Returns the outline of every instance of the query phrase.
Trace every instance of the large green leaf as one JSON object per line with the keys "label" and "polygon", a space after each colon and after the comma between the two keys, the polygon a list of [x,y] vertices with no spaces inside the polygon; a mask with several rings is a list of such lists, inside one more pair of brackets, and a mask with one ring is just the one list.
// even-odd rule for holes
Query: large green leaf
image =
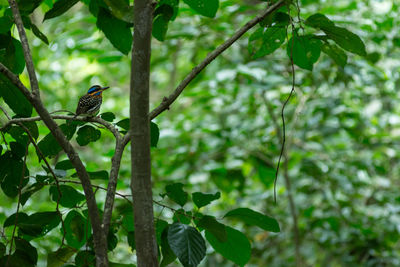
{"label": "large green leaf", "polygon": [[131,30],[129,24],[112,16],[106,9],[100,8],[97,18],[97,22],[96,24],[99,29],[104,33],[107,38],[113,45],[116,48],[121,52],[126,55],[130,52],[132,44],[132,35]]}
{"label": "large green leaf", "polygon": [[[61,205],[68,208],[72,208],[74,207],[81,202],[85,200],[85,196],[72,187],[67,185],[59,185],[59,187],[55,186],[51,186],[49,190],[51,197],[54,202],[58,202]],[[60,198],[59,189],[61,192],[61,196]]]}
{"label": "large green leaf", "polygon": [[[54,137],[51,133],[48,133],[38,144],[38,146],[41,151],[45,157],[52,157],[58,154],[62,149]],[[65,135],[68,140],[70,140],[74,134],[76,130],[76,125],[71,123],[66,123],[68,124],[63,124],[59,126]]]}
{"label": "large green leaf", "polygon": [[13,24],[13,17],[12,15],[11,8],[7,8],[4,12],[2,17],[0,17],[0,33],[6,33],[10,31],[11,27]]}
{"label": "large green leaf", "polygon": [[244,234],[237,230],[227,226],[225,226],[227,236],[227,240],[224,242],[219,241],[210,231],[205,230],[205,236],[207,240],[211,245],[215,251],[219,253],[226,258],[232,261],[240,266],[244,266],[250,259],[251,255],[251,247],[250,243]]}
{"label": "large green leaf", "polygon": [[288,42],[287,49],[287,54],[289,57],[293,57],[293,63],[302,68],[310,71],[313,69],[313,65],[318,59],[320,55],[321,49],[321,40],[315,39],[310,36],[298,36],[296,32]]}
{"label": "large green leaf", "polygon": [[154,18],[152,32],[153,37],[160,41],[164,41],[165,40],[166,32],[167,34],[169,20],[165,18],[165,16],[161,14]]}
{"label": "large green leaf", "polygon": [[18,222],[18,226],[20,231],[20,233],[28,235],[32,237],[39,237],[44,235],[54,228],[58,226],[61,221],[59,213],[55,211],[47,212],[39,212],[32,214],[25,220]]}
{"label": "large green leaf", "polygon": [[276,27],[260,28],[255,31],[249,38],[248,48],[252,58],[258,58],[270,54],[282,45],[285,40],[286,34],[286,28],[277,26]]}
{"label": "large green leaf", "polygon": [[56,2],[50,10],[46,12],[43,20],[45,20],[53,18],[61,15],[67,11],[79,1],[80,0],[60,0]]}
{"label": "large green leaf", "polygon": [[280,228],[278,223],[275,219],[250,209],[246,208],[240,208],[229,211],[227,214],[225,214],[224,218],[231,217],[237,218],[247,224],[257,226],[267,231],[274,232],[280,232]]}
{"label": "large green leaf", "polygon": [[178,204],[183,207],[187,201],[188,199],[188,193],[184,191],[183,190],[183,184],[181,183],[173,183],[175,184],[166,185],[165,188],[167,196],[172,200]]}
{"label": "large green leaf", "polygon": [[0,62],[4,64],[9,70],[16,74],[21,74],[25,67],[25,63],[22,46],[19,40],[15,39],[11,37],[10,32],[5,34],[0,34]]}
{"label": "large green leaf", "polygon": [[201,192],[193,192],[192,195],[193,202],[195,203],[198,208],[200,208],[209,204],[213,201],[219,199],[221,195],[221,193],[219,192],[214,193],[216,194],[205,194]]}
{"label": "large green leaf", "polygon": [[[0,177],[1,187],[4,193],[9,197],[13,198],[18,195],[18,190],[20,183],[21,183],[22,188],[27,184],[28,180],[22,177],[23,171],[23,160],[18,156],[10,151],[5,152],[0,158]],[[24,176],[29,176],[29,171],[25,165]],[[23,178],[22,183],[21,182]]]}
{"label": "large green leaf", "polygon": [[348,51],[362,56],[366,56],[366,51],[365,46],[360,37],[348,30],[347,29],[335,26],[336,25],[323,14],[318,13],[314,14],[307,18],[305,24],[314,28],[320,29],[326,33],[329,38],[336,42],[339,46]]}
{"label": "large green leaf", "polygon": [[74,210],[71,210],[68,214],[64,221],[66,232],[65,238],[68,244],[72,247],[78,249],[82,247],[87,241],[91,236],[91,226],[88,220],[84,218],[81,214]]}
{"label": "large green leaf", "polygon": [[208,216],[204,216],[195,224],[199,227],[203,228],[211,233],[221,242],[225,242],[227,239],[227,235],[225,227],[226,226],[219,222],[214,218],[216,217]]}
{"label": "large green leaf", "polygon": [[68,246],[60,248],[54,252],[50,252],[47,256],[47,267],[60,267],[65,265],[65,264],[77,251],[76,249]]}
{"label": "large green leaf", "polygon": [[29,15],[30,14],[40,5],[43,0],[17,0],[18,5],[20,13]]}
{"label": "large green leaf", "polygon": [[81,146],[84,146],[90,143],[90,142],[94,142],[101,138],[101,132],[97,129],[91,126],[87,125],[84,126],[79,128],[77,132],[77,135],[76,139],[77,143]]}
{"label": "large green leaf", "polygon": [[335,45],[327,44],[329,43],[324,43],[321,48],[324,53],[331,57],[334,62],[340,66],[343,67],[346,65],[347,61],[347,56],[345,52],[342,49]]}
{"label": "large green leaf", "polygon": [[178,223],[174,223],[169,227],[168,232],[168,243],[170,247],[175,254],[178,258],[182,265],[186,267],[194,267],[198,265],[205,256],[206,249],[205,242],[203,238],[199,232],[193,227],[184,224]]}
{"label": "large green leaf", "polygon": [[0,97],[2,97],[5,103],[12,109],[14,113],[21,117],[30,117],[32,113],[32,109],[33,109],[31,104],[16,86],[15,86],[6,78],[1,74],[0,75]]}
{"label": "large green leaf", "polygon": [[184,0],[185,3],[190,6],[193,10],[202,15],[208,17],[212,18],[215,17],[217,11],[219,6],[219,0]]}
{"label": "large green leaf", "polygon": [[162,267],[166,266],[174,261],[177,257],[172,250],[168,242],[168,228],[166,228],[162,233],[160,238],[161,238],[160,244],[161,248],[162,260],[161,259],[160,266]]}

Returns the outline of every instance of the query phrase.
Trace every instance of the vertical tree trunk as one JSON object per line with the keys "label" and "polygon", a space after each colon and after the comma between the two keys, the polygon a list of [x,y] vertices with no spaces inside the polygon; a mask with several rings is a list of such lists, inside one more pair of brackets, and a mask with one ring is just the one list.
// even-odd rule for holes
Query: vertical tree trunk
{"label": "vertical tree trunk", "polygon": [[133,203],[135,227],[135,237],[137,256],[137,263],[139,267],[147,267],[158,266],[157,253],[157,247],[154,230],[154,223],[151,178],[150,137],[149,102],[149,85],[152,21],[152,17],[153,9],[151,0],[134,0],[134,29],[132,55],[132,65],[130,95],[130,114],[131,122],[130,129],[132,133],[131,146],[132,173],[131,180],[131,187],[133,198]]}

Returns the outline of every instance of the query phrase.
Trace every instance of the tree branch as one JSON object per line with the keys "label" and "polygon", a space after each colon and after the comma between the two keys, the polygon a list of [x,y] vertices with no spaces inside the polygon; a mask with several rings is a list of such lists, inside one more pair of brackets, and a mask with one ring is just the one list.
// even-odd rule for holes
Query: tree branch
{"label": "tree branch", "polygon": [[32,58],[26,34],[18,7],[17,2],[14,0],[8,0],[9,3],[12,10],[13,15],[15,24],[16,24],[23,49],[24,56],[29,77],[32,91],[33,95],[40,97],[38,81],[35,72]]}
{"label": "tree branch", "polygon": [[[52,120],[57,119],[73,120],[77,121],[94,122],[95,122],[100,124],[107,128],[114,136],[117,140],[122,138],[120,133],[116,127],[112,124],[99,117],[87,117],[85,118],[75,117],[71,115],[51,115]],[[17,124],[22,122],[39,121],[43,119],[39,116],[35,117],[10,119],[9,121],[0,128],[0,131],[4,130],[7,127],[11,124]],[[0,65],[0,69],[1,71],[1,67]]]}
{"label": "tree branch", "polygon": [[241,28],[231,37],[213,51],[200,63],[192,69],[192,70],[176,88],[168,97],[164,97],[163,102],[149,113],[150,121],[167,109],[169,109],[169,107],[178,97],[192,80],[211,62],[228,48],[235,42],[244,34],[261,21],[267,16],[271,14],[285,4],[285,0],[280,0],[265,10],[264,12],[248,22]]}
{"label": "tree branch", "polygon": [[32,57],[29,48],[28,42],[20,14],[15,0],[9,0],[10,5],[13,13],[15,23],[17,26],[24,53],[24,55],[30,80],[32,91],[32,95],[21,82],[17,76],[7,69],[4,65],[0,63],[0,72],[4,74],[26,97],[35,109],[54,137],[66,153],[75,169],[82,184],[85,195],[87,201],[88,211],[93,230],[93,240],[96,256],[96,266],[108,266],[107,251],[107,240],[102,230],[99,213],[96,202],[95,196],[91,186],[90,178],[81,160],[69,141],[66,138],[64,134],[44,106],[40,98],[39,88],[37,78],[34,70]]}

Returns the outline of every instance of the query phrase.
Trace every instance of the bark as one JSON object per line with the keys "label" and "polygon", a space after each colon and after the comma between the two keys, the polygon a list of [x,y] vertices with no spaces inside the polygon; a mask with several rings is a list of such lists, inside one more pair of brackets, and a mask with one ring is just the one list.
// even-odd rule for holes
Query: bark
{"label": "bark", "polygon": [[149,0],[135,0],[134,5],[134,29],[132,55],[131,84],[130,89],[130,114],[131,122],[130,129],[132,134],[131,149],[131,160],[132,166],[131,187],[133,198],[133,206],[135,222],[135,237],[137,256],[137,267],[147,267],[158,266],[157,253],[157,246],[155,237],[151,179],[150,135],[149,104],[149,88],[150,66],[151,42],[153,3]]}

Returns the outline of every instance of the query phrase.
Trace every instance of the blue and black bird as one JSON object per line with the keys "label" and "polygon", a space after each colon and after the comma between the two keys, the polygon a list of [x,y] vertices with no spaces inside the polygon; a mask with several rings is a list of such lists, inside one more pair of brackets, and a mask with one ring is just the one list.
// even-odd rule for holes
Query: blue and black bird
{"label": "blue and black bird", "polygon": [[102,87],[98,85],[93,85],[95,86],[90,87],[86,95],[82,96],[79,100],[77,108],[74,117],[76,117],[79,115],[88,115],[92,116],[96,115],[99,110],[102,103],[102,92],[110,87]]}

